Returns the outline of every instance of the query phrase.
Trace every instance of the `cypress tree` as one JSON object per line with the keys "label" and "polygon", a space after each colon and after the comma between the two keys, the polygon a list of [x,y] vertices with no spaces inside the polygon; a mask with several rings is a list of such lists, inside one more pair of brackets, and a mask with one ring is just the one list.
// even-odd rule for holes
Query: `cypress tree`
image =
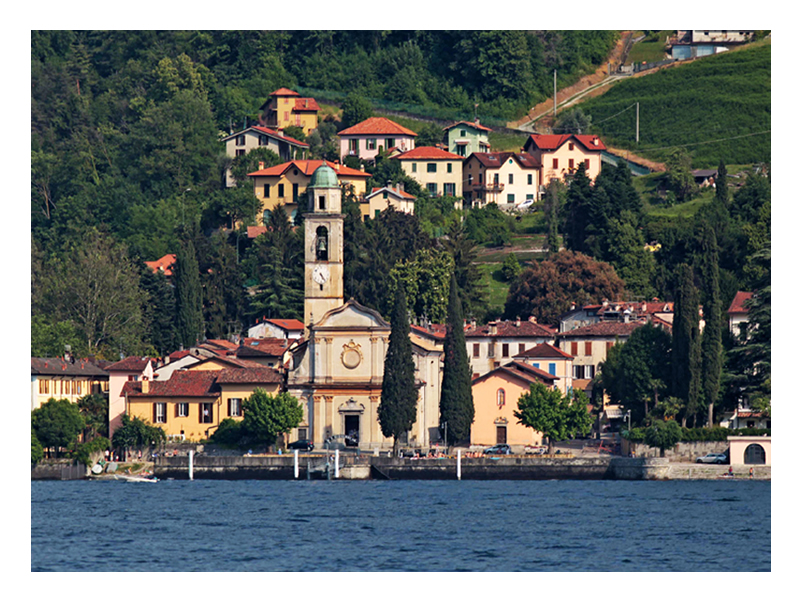
{"label": "cypress tree", "polygon": [[444,347],[444,367],[441,387],[440,410],[440,427],[446,423],[447,438],[446,443],[456,443],[469,442],[475,412],[472,395],[471,380],[471,372],[467,357],[463,315],[457,283],[453,275],[450,286]]}
{"label": "cypress tree", "polygon": [[721,161],[719,165],[715,182],[715,196],[716,200],[726,207],[728,206],[727,172],[724,162]]}
{"label": "cypress tree", "polygon": [[387,353],[385,357],[381,399],[378,409],[378,419],[384,436],[393,438],[393,455],[397,454],[400,436],[409,431],[416,421],[418,393],[416,384],[407,307],[403,286],[398,284],[391,320],[391,329]]}
{"label": "cypress tree", "polygon": [[186,348],[193,346],[199,341],[203,333],[202,292],[200,284],[199,268],[194,245],[191,240],[187,240],[180,248],[177,254],[173,277],[175,288],[176,314],[176,320],[178,341]]}
{"label": "cypress tree", "polygon": [[722,372],[723,352],[722,339],[723,319],[719,277],[719,255],[716,235],[712,227],[704,223],[701,242],[701,276],[703,291],[702,297],[705,325],[702,335],[702,381],[704,397],[708,407],[708,416],[707,427],[713,427],[714,406],[719,396]]}
{"label": "cypress tree", "polygon": [[689,414],[695,416],[699,406],[699,368],[700,352],[698,344],[699,322],[699,306],[698,293],[694,283],[692,267],[685,263],[678,266],[676,273],[676,287],[673,329],[672,383],[673,394],[685,402],[686,408],[683,418],[684,427]]}

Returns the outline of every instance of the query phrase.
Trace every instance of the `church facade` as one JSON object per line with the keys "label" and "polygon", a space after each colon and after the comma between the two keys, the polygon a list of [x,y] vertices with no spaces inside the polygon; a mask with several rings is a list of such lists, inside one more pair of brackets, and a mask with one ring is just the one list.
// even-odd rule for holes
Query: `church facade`
{"label": "church facade", "polygon": [[[322,165],[313,174],[308,190],[308,212],[304,213],[305,233],[305,340],[294,349],[287,377],[287,391],[299,399],[304,409],[304,421],[290,435],[290,439],[309,439],[321,450],[325,441],[330,439],[361,450],[382,450],[392,448],[393,439],[383,437],[378,419],[378,408],[381,398],[384,362],[389,343],[390,325],[379,313],[352,300],[344,301],[343,271],[344,239],[344,218],[342,214],[341,191],[336,173],[330,166]],[[418,393],[417,420],[401,444],[416,447],[428,447],[439,442],[439,397],[443,352],[442,345],[412,336]]]}

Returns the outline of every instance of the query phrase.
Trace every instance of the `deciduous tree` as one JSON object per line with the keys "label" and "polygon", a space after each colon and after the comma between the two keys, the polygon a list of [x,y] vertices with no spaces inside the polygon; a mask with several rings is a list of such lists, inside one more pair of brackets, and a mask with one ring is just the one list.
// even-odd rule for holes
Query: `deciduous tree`
{"label": "deciduous tree", "polygon": [[249,398],[243,400],[244,421],[247,432],[256,440],[268,447],[276,442],[278,436],[288,432],[299,425],[303,418],[303,409],[298,400],[287,392],[280,392],[273,395],[260,388],[256,388]]}
{"label": "deciduous tree", "polygon": [[514,410],[514,415],[522,425],[540,432],[547,438],[549,454],[553,454],[555,442],[564,440],[577,435],[587,435],[591,429],[593,421],[591,414],[587,409],[589,401],[584,392],[577,390],[568,398],[557,389],[549,387],[541,383],[532,383],[529,391],[522,394],[518,401],[518,410]]}

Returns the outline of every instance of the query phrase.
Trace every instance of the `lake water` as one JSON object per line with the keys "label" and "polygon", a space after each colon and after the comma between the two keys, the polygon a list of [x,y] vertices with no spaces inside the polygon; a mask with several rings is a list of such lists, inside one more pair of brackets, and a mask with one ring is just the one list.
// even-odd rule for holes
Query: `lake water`
{"label": "lake water", "polygon": [[763,481],[164,481],[152,484],[115,481],[31,482],[31,571],[146,571],[151,572],[222,571],[437,571],[769,571],[771,567],[771,483]]}

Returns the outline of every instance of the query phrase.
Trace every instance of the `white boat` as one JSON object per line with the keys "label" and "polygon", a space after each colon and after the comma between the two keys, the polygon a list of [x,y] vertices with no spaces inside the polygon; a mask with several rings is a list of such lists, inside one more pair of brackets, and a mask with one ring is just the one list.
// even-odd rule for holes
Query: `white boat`
{"label": "white boat", "polygon": [[153,483],[158,482],[158,479],[154,477],[150,477],[130,475],[125,475],[115,474],[114,479],[135,482],[144,482]]}

